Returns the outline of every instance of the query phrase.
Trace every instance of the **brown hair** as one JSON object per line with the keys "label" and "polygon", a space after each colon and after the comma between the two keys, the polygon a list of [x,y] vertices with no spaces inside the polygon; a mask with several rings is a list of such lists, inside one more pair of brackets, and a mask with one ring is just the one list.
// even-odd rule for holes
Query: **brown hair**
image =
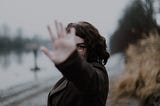
{"label": "brown hair", "polygon": [[106,49],[107,47],[105,38],[99,34],[98,30],[91,24],[87,22],[82,21],[77,23],[72,23],[68,24],[67,29],[66,27],[67,33],[68,31],[69,33],[71,28],[75,28],[76,32],[76,36],[78,36],[83,39],[84,39],[84,43],[86,44],[87,48],[87,61],[89,62],[93,62],[95,61],[105,65],[109,57],[109,54]]}

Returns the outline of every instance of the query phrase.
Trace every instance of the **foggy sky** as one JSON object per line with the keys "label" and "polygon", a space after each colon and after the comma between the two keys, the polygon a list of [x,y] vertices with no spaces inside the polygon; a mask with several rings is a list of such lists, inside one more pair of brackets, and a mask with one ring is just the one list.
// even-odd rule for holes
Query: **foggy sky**
{"label": "foggy sky", "polygon": [[113,32],[117,24],[118,20],[121,16],[125,7],[129,0],[0,0],[0,26],[3,24],[7,24],[11,27],[12,31],[14,31],[19,27],[21,27],[24,31],[24,33],[27,33],[27,36],[32,36],[35,34],[41,34],[41,36],[45,37],[49,37],[47,32],[46,27],[48,24],[52,25],[53,30],[54,28],[54,20],[58,20],[66,25],[67,23],[81,21],[87,21],[91,23],[97,27],[102,35],[106,37],[107,36]]}

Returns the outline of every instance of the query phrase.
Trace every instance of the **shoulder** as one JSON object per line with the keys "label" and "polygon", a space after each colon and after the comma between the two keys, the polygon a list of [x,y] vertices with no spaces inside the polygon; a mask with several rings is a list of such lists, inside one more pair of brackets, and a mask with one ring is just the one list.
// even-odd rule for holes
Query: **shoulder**
{"label": "shoulder", "polygon": [[106,70],[105,66],[97,62],[93,62],[91,63],[93,67],[99,68],[105,70]]}
{"label": "shoulder", "polygon": [[104,65],[101,64],[97,62],[92,62],[91,65],[96,68],[97,68],[102,71],[106,73],[107,71]]}

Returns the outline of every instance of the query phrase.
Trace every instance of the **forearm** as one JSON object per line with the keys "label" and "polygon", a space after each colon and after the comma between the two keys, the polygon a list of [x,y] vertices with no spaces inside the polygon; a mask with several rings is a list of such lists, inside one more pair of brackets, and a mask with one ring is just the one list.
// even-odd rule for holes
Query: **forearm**
{"label": "forearm", "polygon": [[73,53],[67,60],[60,64],[56,65],[56,66],[63,75],[69,80],[74,83],[75,86],[81,90],[86,91],[93,92],[91,91],[96,91],[98,90],[98,86],[100,78],[100,77],[104,77],[101,72],[97,73],[98,69],[98,68],[93,67],[90,63],[88,63],[84,60],[81,57],[78,53],[79,52],[75,51]]}

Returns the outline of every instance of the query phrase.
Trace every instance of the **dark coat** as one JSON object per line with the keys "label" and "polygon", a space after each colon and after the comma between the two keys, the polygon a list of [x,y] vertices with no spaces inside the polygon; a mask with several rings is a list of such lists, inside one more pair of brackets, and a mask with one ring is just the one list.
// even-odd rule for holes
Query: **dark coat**
{"label": "dark coat", "polygon": [[82,59],[76,50],[66,61],[60,64],[56,65],[56,66],[61,73],[62,73],[64,77],[59,80],[50,92],[48,96],[48,106],[105,106],[108,94],[109,84],[107,71],[103,65],[96,62],[92,63],[89,63]]}

